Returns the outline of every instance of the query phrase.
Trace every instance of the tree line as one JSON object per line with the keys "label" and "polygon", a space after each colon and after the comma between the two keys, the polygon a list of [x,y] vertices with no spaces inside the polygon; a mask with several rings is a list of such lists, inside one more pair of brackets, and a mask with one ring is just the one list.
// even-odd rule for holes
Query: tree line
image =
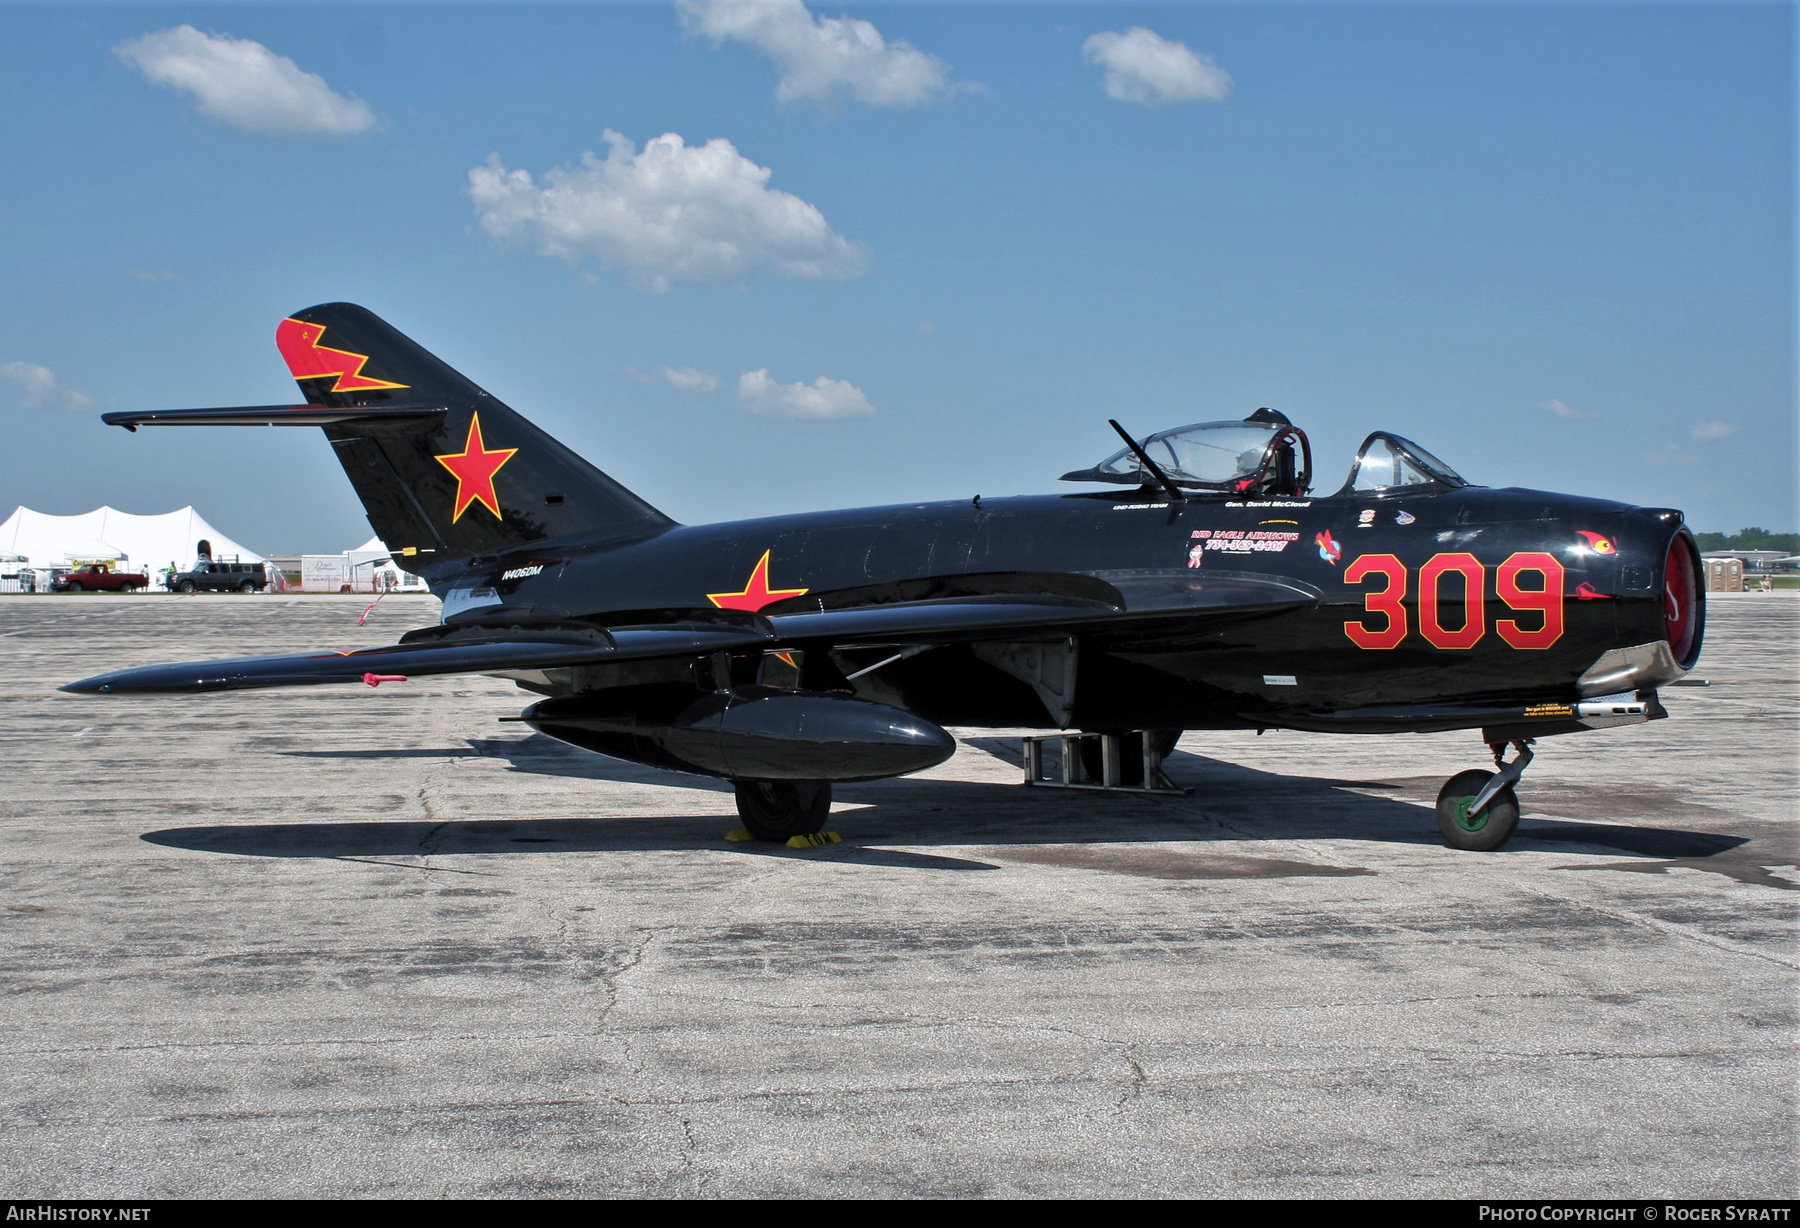
{"label": "tree line", "polygon": [[1790,554],[1800,553],[1800,533],[1777,533],[1758,527],[1746,527],[1731,535],[1715,532],[1697,532],[1695,536],[1701,551],[1740,549],[1745,550],[1780,550]]}

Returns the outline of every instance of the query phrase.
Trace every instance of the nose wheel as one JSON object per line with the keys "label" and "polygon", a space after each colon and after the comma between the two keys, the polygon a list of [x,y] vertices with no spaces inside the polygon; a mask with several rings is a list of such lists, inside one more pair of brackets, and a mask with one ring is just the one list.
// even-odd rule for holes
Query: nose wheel
{"label": "nose wheel", "polygon": [[1533,757],[1527,740],[1511,743],[1518,753],[1511,763],[1504,762],[1505,743],[1495,743],[1492,748],[1498,771],[1468,770],[1451,777],[1440,791],[1436,806],[1437,822],[1448,845],[1467,851],[1493,851],[1503,846],[1513,836],[1520,815],[1514,786]]}

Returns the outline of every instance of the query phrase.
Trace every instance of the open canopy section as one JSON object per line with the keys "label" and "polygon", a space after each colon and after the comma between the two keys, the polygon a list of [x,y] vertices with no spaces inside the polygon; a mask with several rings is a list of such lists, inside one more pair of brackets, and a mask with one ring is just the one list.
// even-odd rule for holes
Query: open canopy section
{"label": "open canopy section", "polygon": [[88,513],[69,516],[50,515],[19,506],[0,526],[0,552],[21,556],[30,567],[42,569],[66,567],[80,561],[115,561],[125,567],[149,572],[153,586],[161,584],[161,573],[171,564],[183,572],[195,566],[199,541],[209,540],[214,560],[263,562],[263,557],[220,533],[191,506],[159,515],[135,515],[104,506]]}
{"label": "open canopy section", "polygon": [[[1310,449],[1304,433],[1276,411],[1262,408],[1245,420],[1195,423],[1150,434],[1134,448],[1124,448],[1089,469],[1064,474],[1062,480],[1104,482],[1148,487],[1161,485],[1163,477],[1180,488],[1233,494],[1300,495],[1310,484]],[[1145,466],[1145,457],[1158,473],[1153,473]]]}

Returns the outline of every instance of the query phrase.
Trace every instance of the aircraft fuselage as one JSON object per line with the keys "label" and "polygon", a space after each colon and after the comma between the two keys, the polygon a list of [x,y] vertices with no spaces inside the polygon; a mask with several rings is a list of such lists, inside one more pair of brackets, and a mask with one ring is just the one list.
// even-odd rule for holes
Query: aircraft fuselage
{"label": "aircraft fuselage", "polygon": [[[515,613],[610,621],[625,612],[739,609],[771,614],[828,607],[834,594],[857,593],[859,600],[905,600],[919,581],[1006,573],[1079,574],[1106,581],[1152,573],[1202,583],[1243,575],[1279,578],[1317,595],[1296,609],[1231,625],[1178,618],[1081,634],[1072,725],[1085,728],[1224,728],[1263,724],[1373,732],[1478,726],[1500,709],[1568,704],[1580,680],[1608,650],[1653,643],[1666,633],[1661,569],[1680,514],[1542,491],[1477,488],[1273,500],[1197,497],[1181,504],[1138,490],[855,509],[675,528],[627,542],[551,544],[467,561],[453,576],[433,576],[450,620]],[[1057,723],[1032,691],[961,644],[921,652],[853,683],[856,695],[904,708],[941,724],[1043,726]]]}

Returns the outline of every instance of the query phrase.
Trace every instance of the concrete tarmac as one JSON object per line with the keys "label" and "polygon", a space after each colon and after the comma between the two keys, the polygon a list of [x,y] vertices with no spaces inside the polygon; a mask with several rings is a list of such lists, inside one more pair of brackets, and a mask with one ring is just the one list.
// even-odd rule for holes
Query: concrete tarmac
{"label": "concrete tarmac", "polygon": [[386,598],[358,629],[364,598],[93,596],[0,598],[0,982],[0,1196],[19,1198],[273,1195],[1795,1197],[1796,1061],[1800,601],[1786,595],[1714,598],[1698,686],[1666,689],[1667,722],[1547,740],[1521,786],[1521,834],[1499,854],[1458,853],[1442,845],[1429,807],[1445,777],[1488,762],[1476,735],[1187,734],[1167,768],[1191,797],[1133,797],[1022,788],[1016,739],[970,730],[952,761],[917,778],[840,787],[832,824],[845,843],[808,852],[722,839],[738,820],[723,785],[601,759],[502,722],[532,698],[490,677],[193,697],[74,697],[53,688],[104,669],[160,661],[381,643],[438,617],[432,598]]}

